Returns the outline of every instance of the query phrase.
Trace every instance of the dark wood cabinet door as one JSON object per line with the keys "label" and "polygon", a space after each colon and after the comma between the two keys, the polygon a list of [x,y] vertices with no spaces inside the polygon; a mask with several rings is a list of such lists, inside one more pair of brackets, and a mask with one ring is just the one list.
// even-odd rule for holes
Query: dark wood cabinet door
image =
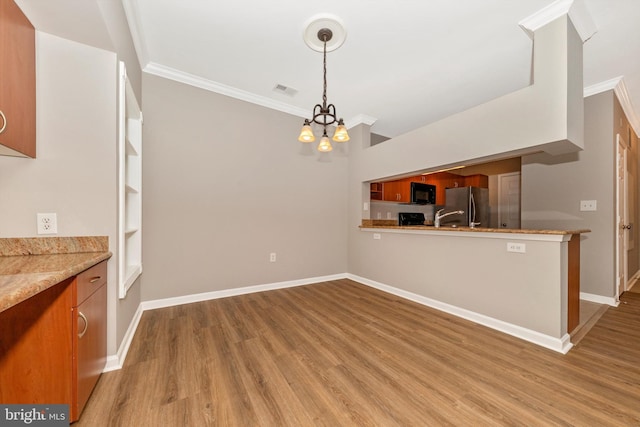
{"label": "dark wood cabinet door", "polygon": [[15,150],[12,154],[32,157],[36,157],[36,122],[35,29],[13,0],[1,0],[0,5],[0,110],[0,129],[4,128],[0,134],[0,144],[11,150],[4,150],[0,146],[0,153],[9,154],[8,151]]}
{"label": "dark wood cabinet door", "polygon": [[76,395],[71,413],[71,420],[78,419],[94,388],[106,364],[106,319],[107,297],[107,286],[103,285],[83,302],[74,308],[75,330],[74,341],[74,383],[77,388]]}
{"label": "dark wood cabinet door", "polygon": [[20,404],[31,403],[35,404],[68,403],[72,401],[72,378],[70,374],[72,367],[72,279],[68,279],[35,295],[28,299],[0,313],[0,323],[2,330],[0,337],[0,402],[7,404],[11,403]]}

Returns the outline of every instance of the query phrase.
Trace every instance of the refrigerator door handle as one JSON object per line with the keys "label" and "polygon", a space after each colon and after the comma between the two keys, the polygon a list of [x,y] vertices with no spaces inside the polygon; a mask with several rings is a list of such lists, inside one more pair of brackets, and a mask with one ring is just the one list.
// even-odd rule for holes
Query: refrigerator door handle
{"label": "refrigerator door handle", "polygon": [[469,226],[473,229],[476,225],[480,225],[480,221],[476,223],[476,205],[475,200],[472,189],[470,189],[470,212],[470,217]]}

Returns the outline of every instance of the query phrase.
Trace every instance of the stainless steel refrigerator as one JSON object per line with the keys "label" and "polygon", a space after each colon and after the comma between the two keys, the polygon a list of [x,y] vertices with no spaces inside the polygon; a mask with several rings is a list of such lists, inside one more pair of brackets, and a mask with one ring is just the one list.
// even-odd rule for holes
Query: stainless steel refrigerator
{"label": "stainless steel refrigerator", "polygon": [[448,188],[445,190],[446,196],[444,213],[452,211],[461,210],[465,212],[462,215],[454,214],[441,219],[441,226],[469,226],[473,223],[478,227],[489,227],[489,196],[487,188],[471,187],[458,187],[456,188]]}

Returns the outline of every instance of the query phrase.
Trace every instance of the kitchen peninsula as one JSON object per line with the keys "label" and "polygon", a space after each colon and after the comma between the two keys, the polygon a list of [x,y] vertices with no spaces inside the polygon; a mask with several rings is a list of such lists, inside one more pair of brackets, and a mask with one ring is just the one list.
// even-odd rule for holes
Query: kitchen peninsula
{"label": "kitchen peninsula", "polygon": [[359,230],[372,234],[372,243],[367,246],[368,255],[376,259],[384,244],[399,256],[389,265],[401,266],[402,270],[399,280],[397,271],[386,273],[384,260],[380,260],[376,277],[383,277],[390,286],[378,286],[394,293],[393,285],[400,281],[402,290],[395,289],[397,294],[474,321],[565,354],[571,347],[568,335],[579,323],[580,267],[580,238],[590,230],[539,230],[417,226],[398,226],[396,221],[363,219]]}

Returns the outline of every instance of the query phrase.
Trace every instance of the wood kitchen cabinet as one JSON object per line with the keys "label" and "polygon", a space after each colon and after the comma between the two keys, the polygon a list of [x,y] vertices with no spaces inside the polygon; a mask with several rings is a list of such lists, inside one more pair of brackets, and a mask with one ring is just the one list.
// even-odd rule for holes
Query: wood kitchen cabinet
{"label": "wood kitchen cabinet", "polygon": [[39,404],[56,403],[69,404],[71,422],[78,419],[106,363],[106,311],[107,307],[106,260],[89,269],[49,288],[0,313],[0,323],[3,331],[0,337],[0,402],[22,404],[28,403]]}
{"label": "wood kitchen cabinet", "polygon": [[370,196],[371,200],[383,200],[383,187],[384,187],[383,183],[382,183],[376,182],[378,183],[371,183],[370,186]]}
{"label": "wood kitchen cabinet", "polygon": [[76,276],[74,288],[76,292],[73,310],[73,366],[72,370],[73,378],[72,384],[76,387],[71,412],[72,421],[77,419],[89,398],[105,366],[107,353],[106,344],[107,270],[106,260]]}
{"label": "wood kitchen cabinet", "polygon": [[400,180],[396,181],[384,182],[383,195],[383,200],[388,201],[392,201],[400,203],[410,203],[410,183],[405,180]]}
{"label": "wood kitchen cabinet", "polygon": [[35,51],[35,29],[13,0],[0,0],[0,154],[5,155],[25,157],[36,157],[36,106]]}
{"label": "wood kitchen cabinet", "polygon": [[436,205],[446,205],[446,189],[469,186],[488,188],[488,176],[479,174],[464,176],[455,174],[448,172],[439,172],[430,174],[413,176],[405,179],[383,182],[375,182],[370,184],[371,188],[371,192],[370,196],[371,200],[381,200],[402,203],[410,203],[411,197],[410,192],[411,182],[417,182],[429,184],[436,186]]}
{"label": "wood kitchen cabinet", "polygon": [[0,323],[2,330],[0,337],[0,402],[4,404],[32,403],[36,404],[55,403],[70,403],[72,399],[72,318],[71,314],[72,300],[72,279],[68,279],[35,295],[28,299],[0,313]]}
{"label": "wood kitchen cabinet", "polygon": [[465,185],[463,186],[470,186],[484,188],[489,188],[488,181],[488,175],[476,174],[474,175],[469,175],[464,177],[464,181]]}

